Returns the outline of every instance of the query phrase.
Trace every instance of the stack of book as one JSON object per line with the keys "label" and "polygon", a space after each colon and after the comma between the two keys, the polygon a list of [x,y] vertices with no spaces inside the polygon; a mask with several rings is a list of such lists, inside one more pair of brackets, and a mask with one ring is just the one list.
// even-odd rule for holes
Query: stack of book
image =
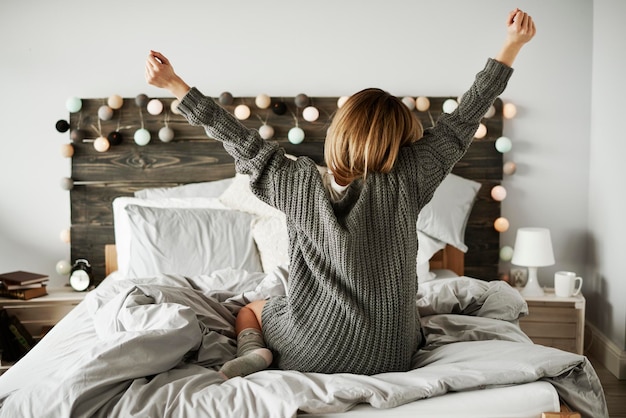
{"label": "stack of book", "polygon": [[27,300],[37,297],[47,295],[46,285],[48,284],[49,276],[45,275],[23,271],[15,271],[7,273],[0,274],[0,297],[6,297],[18,299]]}

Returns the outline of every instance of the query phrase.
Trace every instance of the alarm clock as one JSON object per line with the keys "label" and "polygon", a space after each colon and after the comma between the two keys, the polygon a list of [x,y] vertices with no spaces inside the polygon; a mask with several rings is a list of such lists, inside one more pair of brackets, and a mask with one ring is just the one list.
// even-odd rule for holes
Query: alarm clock
{"label": "alarm clock", "polygon": [[74,264],[71,270],[69,279],[70,285],[75,291],[84,291],[88,289],[92,284],[93,280],[92,273],[92,269],[90,263],[85,259],[77,259]]}

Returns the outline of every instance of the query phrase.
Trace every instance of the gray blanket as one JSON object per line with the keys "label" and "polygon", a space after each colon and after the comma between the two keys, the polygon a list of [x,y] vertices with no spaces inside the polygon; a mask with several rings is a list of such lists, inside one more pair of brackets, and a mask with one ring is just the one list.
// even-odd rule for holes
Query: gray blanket
{"label": "gray blanket", "polygon": [[[216,370],[235,355],[234,319],[238,309],[250,300],[263,298],[284,292],[285,273],[278,270],[272,275],[250,274],[239,271],[226,271],[191,279],[178,276],[164,276],[143,280],[107,280],[87,297],[76,309],[85,311],[85,324],[76,335],[67,335],[81,341],[80,355],[63,357],[58,367],[1,399],[0,417],[54,417],[85,416],[164,417],[197,416],[220,417],[293,417],[300,413],[325,413],[346,411],[359,403],[368,403],[377,408],[388,408],[453,391],[463,391],[546,380],[556,388],[562,400],[586,417],[608,417],[602,389],[595,372],[585,357],[533,344],[517,325],[517,318],[527,312],[526,304],[515,290],[500,282],[484,282],[467,278],[436,280],[422,285],[416,299],[428,345],[414,355],[414,370],[404,373],[388,373],[372,376],[342,374],[332,375],[276,370],[268,370],[246,377],[223,381]],[[45,348],[46,337],[40,343]]]}

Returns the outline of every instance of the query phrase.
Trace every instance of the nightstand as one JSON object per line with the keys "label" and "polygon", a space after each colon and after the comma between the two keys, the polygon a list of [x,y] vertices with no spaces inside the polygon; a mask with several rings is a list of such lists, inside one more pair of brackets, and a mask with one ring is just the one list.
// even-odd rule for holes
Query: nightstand
{"label": "nightstand", "polygon": [[525,297],[529,310],[529,315],[520,319],[519,323],[521,328],[531,339],[534,343],[552,347],[583,355],[584,337],[585,306],[586,302],[582,294],[570,297],[556,297],[553,289],[547,288],[544,296]]}
{"label": "nightstand", "polygon": [[[86,292],[77,292],[68,287],[66,288],[47,288],[48,295],[27,300],[4,298],[0,297],[0,308],[4,308],[9,315],[16,316],[32,336],[36,340],[40,339],[43,335],[84,299]],[[0,366],[0,375],[10,367],[4,364]]]}

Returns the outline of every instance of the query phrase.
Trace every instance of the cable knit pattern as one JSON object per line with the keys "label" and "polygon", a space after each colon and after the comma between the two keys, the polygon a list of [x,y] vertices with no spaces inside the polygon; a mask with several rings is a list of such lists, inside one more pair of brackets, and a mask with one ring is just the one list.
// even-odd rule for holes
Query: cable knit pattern
{"label": "cable knit pattern", "polygon": [[286,213],[290,244],[290,266],[288,295],[270,299],[263,310],[263,333],[269,348],[273,349],[278,367],[306,372],[371,374],[409,370],[412,355],[420,345],[421,336],[415,301],[417,290],[416,265],[417,243],[416,222],[419,211],[431,198],[436,188],[468,148],[480,121],[498,95],[502,93],[512,72],[510,68],[490,58],[454,112],[440,117],[435,127],[427,130],[423,138],[410,146],[403,147],[390,174],[369,173],[366,181],[354,181],[339,201],[333,203],[313,161],[305,157],[294,160],[284,157],[284,151],[276,144],[262,140],[256,130],[245,128],[237,119],[193,87],[178,107],[191,124],[204,126],[210,137],[223,142],[225,148],[235,159],[237,172],[250,175],[251,188],[258,198]]}

